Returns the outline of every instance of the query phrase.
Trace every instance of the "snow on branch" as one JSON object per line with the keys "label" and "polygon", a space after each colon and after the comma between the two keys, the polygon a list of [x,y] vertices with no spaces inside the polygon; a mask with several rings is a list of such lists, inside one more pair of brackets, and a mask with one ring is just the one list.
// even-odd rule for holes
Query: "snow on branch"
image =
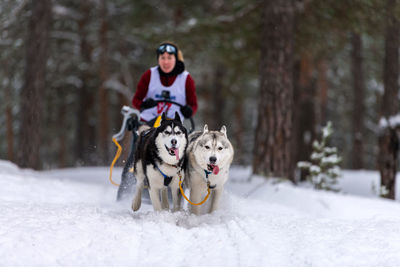
{"label": "snow on branch", "polygon": [[82,15],[78,12],[77,12],[70,8],[60,5],[55,5],[52,10],[54,15],[61,17],[67,17],[72,18],[76,20],[78,20],[82,18]]}
{"label": "snow on branch", "polygon": [[259,7],[260,2],[257,3],[252,4],[254,5],[249,5],[245,7],[235,14],[230,16],[224,15],[218,16],[216,19],[217,22],[222,23],[231,23],[239,19],[244,17],[248,14],[255,10],[255,9]]}
{"label": "snow on branch", "polygon": [[379,121],[379,126],[381,129],[390,128],[394,129],[395,128],[399,128],[400,126],[400,113],[393,115],[388,118],[382,117],[381,118]]}
{"label": "snow on branch", "polygon": [[110,79],[106,81],[104,85],[107,89],[113,90],[125,96],[129,101],[132,99],[133,95],[128,87],[116,79]]}
{"label": "snow on branch", "polygon": [[2,26],[0,28],[1,31],[4,31],[14,23],[17,22],[18,24],[20,16],[19,13],[23,10],[25,6],[28,2],[28,0],[22,0],[24,1],[19,1],[18,5],[14,8],[12,8],[10,14],[9,13],[9,18],[2,22]]}
{"label": "snow on branch", "polygon": [[[232,15],[222,15],[211,18],[213,19],[207,18],[201,20],[196,18],[190,18],[185,22],[173,30],[176,33],[189,33],[197,28],[206,27],[210,27],[221,23],[226,24],[232,23],[244,17],[259,8],[263,1],[258,1],[254,3],[246,6],[237,12]],[[166,24],[162,27],[154,28],[146,30],[147,34],[153,31],[153,33],[158,34],[168,32],[170,25]],[[139,34],[143,33],[143,29],[141,28],[134,32]]]}

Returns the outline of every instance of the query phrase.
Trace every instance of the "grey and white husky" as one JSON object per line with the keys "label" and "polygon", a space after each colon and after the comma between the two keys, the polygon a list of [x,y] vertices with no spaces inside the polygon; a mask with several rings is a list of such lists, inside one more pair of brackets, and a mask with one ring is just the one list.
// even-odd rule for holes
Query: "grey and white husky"
{"label": "grey and white husky", "polygon": [[139,138],[137,142],[134,166],[134,171],[137,180],[135,194],[132,204],[132,208],[135,212],[140,208],[142,192],[146,183],[148,185],[150,197],[154,210],[159,211],[162,209],[169,209],[168,196],[168,186],[171,190],[173,203],[173,210],[176,211],[180,209],[181,198],[181,194],[179,190],[179,175],[184,179],[184,172],[185,154],[188,143],[188,138],[187,131],[182,124],[177,112],[173,120],[167,119],[163,113],[161,123],[158,128],[151,128],[147,126],[142,126],[139,130]]}
{"label": "grey and white husky", "polygon": [[[218,207],[224,186],[229,176],[229,169],[234,156],[234,150],[227,136],[227,131],[225,125],[218,131],[209,131],[207,125],[205,125],[203,131],[195,132],[189,135],[189,145],[187,150],[188,160],[188,166],[186,170],[186,179],[185,183],[190,189],[190,198],[191,202],[198,203],[202,201],[206,195],[208,187],[209,187],[212,193],[210,199],[206,202],[211,201],[208,212],[214,212]],[[201,206],[192,205],[191,210],[194,214],[199,215],[201,211]]]}

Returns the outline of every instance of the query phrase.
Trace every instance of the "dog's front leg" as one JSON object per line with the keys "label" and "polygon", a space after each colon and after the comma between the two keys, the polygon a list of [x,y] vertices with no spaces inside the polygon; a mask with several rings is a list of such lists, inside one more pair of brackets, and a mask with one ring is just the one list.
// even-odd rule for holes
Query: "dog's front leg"
{"label": "dog's front leg", "polygon": [[162,207],[160,199],[160,189],[158,188],[151,188],[150,191],[150,196],[154,210],[157,211],[161,211]]}
{"label": "dog's front leg", "polygon": [[217,188],[219,189],[214,189],[213,195],[211,203],[210,212],[211,213],[218,209],[220,200],[222,195],[223,189],[224,188]]}
{"label": "dog's front leg", "polygon": [[139,181],[138,179],[138,182],[136,186],[136,190],[134,198],[132,203],[132,207],[133,211],[138,211],[141,205],[142,192],[144,187],[143,181]]}
{"label": "dog's front leg", "polygon": [[181,208],[181,197],[180,189],[178,188],[171,187],[171,190],[173,202],[173,211],[175,212],[180,210]]}
{"label": "dog's front leg", "polygon": [[161,205],[163,210],[167,210],[169,209],[168,192],[168,187],[164,187],[166,188],[161,189]]}
{"label": "dog's front leg", "polygon": [[[190,192],[190,201],[194,203],[198,203],[202,201],[202,192],[201,188],[203,187],[198,188],[198,187],[193,188],[193,185],[192,188]],[[196,215],[200,215],[201,210],[201,206],[199,205],[191,205],[191,212],[195,214]]]}

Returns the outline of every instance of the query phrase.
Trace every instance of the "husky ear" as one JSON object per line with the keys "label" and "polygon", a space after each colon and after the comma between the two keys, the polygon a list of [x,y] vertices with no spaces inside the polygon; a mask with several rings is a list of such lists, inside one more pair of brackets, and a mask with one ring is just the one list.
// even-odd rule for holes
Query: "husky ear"
{"label": "husky ear", "polygon": [[181,122],[181,119],[178,112],[175,112],[175,116],[174,120]]}
{"label": "husky ear", "polygon": [[209,125],[205,124],[203,129],[203,133],[207,133],[208,131],[208,126]]}
{"label": "husky ear", "polygon": [[227,137],[227,130],[225,125],[223,125],[220,130],[220,132],[224,134],[225,137]]}

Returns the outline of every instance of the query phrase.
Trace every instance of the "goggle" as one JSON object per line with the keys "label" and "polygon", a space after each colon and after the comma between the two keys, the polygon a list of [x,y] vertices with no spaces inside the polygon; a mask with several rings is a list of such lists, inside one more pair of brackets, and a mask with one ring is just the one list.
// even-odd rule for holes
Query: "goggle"
{"label": "goggle", "polygon": [[170,54],[175,54],[175,55],[177,54],[177,50],[175,46],[168,44],[162,44],[157,50],[157,54],[162,54],[166,52]]}

